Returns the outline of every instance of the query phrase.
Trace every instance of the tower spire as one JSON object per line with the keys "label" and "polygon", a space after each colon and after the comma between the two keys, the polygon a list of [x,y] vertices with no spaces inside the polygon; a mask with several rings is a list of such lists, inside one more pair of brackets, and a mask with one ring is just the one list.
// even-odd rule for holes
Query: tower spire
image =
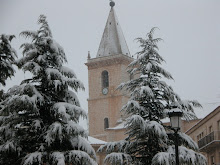
{"label": "tower spire", "polygon": [[102,37],[99,47],[98,52],[96,57],[108,56],[113,55],[123,54],[124,55],[130,56],[130,53],[126,42],[121,28],[115,12],[114,10],[115,2],[112,0],[110,0],[110,5],[111,7],[107,21]]}

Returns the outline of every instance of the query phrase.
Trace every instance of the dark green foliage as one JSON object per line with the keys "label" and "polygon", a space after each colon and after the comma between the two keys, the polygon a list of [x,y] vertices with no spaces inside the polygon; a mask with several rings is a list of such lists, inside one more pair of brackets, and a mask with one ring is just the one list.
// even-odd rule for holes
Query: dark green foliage
{"label": "dark green foliage", "polygon": [[79,100],[76,95],[77,90],[84,89],[83,84],[79,81],[73,71],[63,65],[67,60],[63,48],[53,39],[52,34],[45,16],[41,15],[39,18],[40,29],[37,31],[24,31],[20,35],[31,39],[31,43],[25,43],[21,45],[23,52],[23,58],[19,59],[17,64],[20,69],[31,72],[33,76],[29,79],[22,81],[21,85],[12,87],[6,94],[4,99],[0,104],[1,108],[0,113],[0,134],[2,135],[0,141],[0,164],[19,164],[30,165],[41,164],[45,163],[50,164],[74,164],[85,165],[96,164],[95,159],[95,154],[94,150],[86,140],[87,136],[87,132],[78,124],[80,117],[86,117],[86,112],[80,106]]}
{"label": "dark green foliage", "polygon": [[[153,34],[155,29],[154,27],[147,35],[146,39],[141,38],[137,38],[137,40],[140,44],[141,51],[137,52],[137,58],[128,66],[129,68],[128,72],[134,76],[134,79],[121,84],[118,88],[127,90],[130,94],[130,98],[126,105],[123,106],[122,110],[127,117],[126,124],[126,130],[127,138],[119,142],[111,142],[101,146],[99,150],[100,152],[104,150],[108,153],[107,157],[105,158],[105,162],[109,162],[113,164],[123,164],[148,165],[152,164],[157,165],[167,165],[168,161],[174,163],[172,155],[175,153],[172,148],[174,144],[174,139],[170,136],[167,135],[167,131],[172,132],[171,128],[163,125],[162,119],[168,117],[168,112],[175,106],[179,108],[183,113],[183,117],[188,120],[196,118],[193,107],[202,107],[197,101],[183,101],[174,91],[171,86],[168,86],[162,79],[173,79],[170,73],[161,67],[161,65],[164,60],[158,53],[158,42],[162,40],[159,38],[153,38]],[[190,160],[199,160],[197,164],[205,164],[205,157],[191,150],[198,151],[198,146],[191,138],[184,134],[179,133],[180,140],[182,147],[182,151],[185,150],[195,154],[195,157],[191,157],[187,155],[186,160],[181,160],[183,164]],[[185,156],[184,152],[179,152]]]}
{"label": "dark green foliage", "polygon": [[7,79],[8,78],[12,78],[10,77],[14,76],[15,71],[12,65],[13,64],[15,64],[15,59],[17,56],[15,50],[12,48],[10,43],[15,36],[13,35],[7,35],[4,34],[0,35],[0,85],[2,84],[4,86],[6,85],[5,82]]}

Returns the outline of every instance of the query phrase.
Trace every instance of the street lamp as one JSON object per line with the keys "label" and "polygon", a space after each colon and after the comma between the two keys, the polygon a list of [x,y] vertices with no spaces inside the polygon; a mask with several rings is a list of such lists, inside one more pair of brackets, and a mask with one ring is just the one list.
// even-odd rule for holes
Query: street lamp
{"label": "street lamp", "polygon": [[176,108],[171,109],[168,114],[170,118],[171,127],[174,131],[175,139],[175,149],[176,161],[176,165],[179,165],[179,160],[178,145],[178,131],[180,130],[181,126],[181,118],[183,113],[180,109]]}

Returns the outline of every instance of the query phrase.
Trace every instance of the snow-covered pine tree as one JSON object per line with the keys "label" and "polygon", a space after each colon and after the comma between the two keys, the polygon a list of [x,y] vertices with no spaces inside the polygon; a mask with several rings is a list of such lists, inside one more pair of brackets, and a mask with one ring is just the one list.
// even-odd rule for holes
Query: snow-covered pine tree
{"label": "snow-covered pine tree", "polygon": [[[171,128],[162,124],[162,119],[168,116],[168,113],[172,107],[176,106],[181,109],[184,115],[182,116],[187,120],[194,119],[196,118],[193,107],[202,107],[197,101],[183,101],[174,91],[171,86],[168,86],[162,79],[173,79],[170,73],[169,73],[161,67],[161,63],[165,60],[159,55],[157,43],[162,39],[158,38],[153,38],[154,27],[148,34],[146,39],[140,38],[136,39],[140,43],[141,51],[137,53],[137,58],[129,66],[128,72],[134,75],[135,79],[129,81],[121,84],[118,88],[127,90],[130,94],[130,98],[126,105],[123,106],[122,110],[128,117],[125,124],[127,137],[126,139],[116,142],[110,142],[100,147],[98,152],[102,152],[105,150],[108,154],[105,159],[105,163],[111,163],[115,165],[123,164],[148,165],[175,165],[175,159],[174,140],[172,136],[168,136],[168,132],[172,132]],[[180,155],[180,163],[186,165],[202,165],[206,164],[206,158],[198,152],[198,146],[190,137],[183,133],[179,133],[179,137],[180,145],[179,149]]]}
{"label": "snow-covered pine tree", "polygon": [[13,35],[7,35],[3,34],[1,35],[0,36],[0,84],[5,85],[6,85],[5,82],[7,78],[12,78],[10,77],[14,76],[15,71],[12,65],[13,64],[15,63],[15,58],[17,57],[15,49],[12,48],[10,43],[11,41],[15,36]]}
{"label": "snow-covered pine tree", "polygon": [[[15,71],[12,65],[13,64],[15,64],[15,58],[17,57],[15,49],[13,48],[12,47],[10,43],[11,41],[15,36],[13,35],[7,35],[4,34],[0,35],[0,87],[1,85],[5,86],[6,85],[5,80],[6,82],[7,78],[12,78],[10,77],[14,76]],[[0,90],[0,102],[3,96],[3,90]]]}
{"label": "snow-covered pine tree", "polygon": [[[86,139],[88,135],[86,131],[78,124],[80,117],[86,117],[86,112],[80,106],[76,93],[80,89],[84,89],[83,85],[77,78],[74,72],[70,69],[64,66],[63,63],[67,62],[63,48],[53,39],[52,34],[45,16],[41,15],[38,21],[40,28],[38,31],[23,31],[20,35],[25,37],[31,39],[31,42],[22,44],[23,52],[24,57],[18,60],[17,64],[20,68],[33,74],[32,78],[24,80],[21,85],[12,87],[7,93],[6,99],[0,103],[2,107],[0,111],[0,133],[2,138],[0,143],[0,164],[9,165],[15,164],[30,165],[42,164],[59,165],[90,165],[97,164],[95,161],[96,158],[94,150]],[[70,90],[71,87],[74,91]]]}

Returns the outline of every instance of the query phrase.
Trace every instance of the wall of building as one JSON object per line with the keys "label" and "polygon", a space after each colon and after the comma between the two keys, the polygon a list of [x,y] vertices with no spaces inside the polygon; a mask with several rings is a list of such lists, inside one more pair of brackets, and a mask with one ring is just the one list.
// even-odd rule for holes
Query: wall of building
{"label": "wall of building", "polygon": [[214,161],[215,164],[220,164],[220,107],[218,107],[199,122],[186,132],[192,139],[198,143],[200,147],[200,151],[207,157],[208,161],[208,165],[212,165]]}
{"label": "wall of building", "polygon": [[[89,132],[90,136],[106,141],[109,139],[114,139],[112,134],[111,137],[113,138],[108,138],[109,134],[107,135],[106,129],[104,127],[104,118],[108,118],[109,123],[109,127],[114,127],[118,124],[118,120],[123,117],[123,113],[120,112],[122,106],[126,104],[128,99],[127,94],[123,91],[115,90],[122,82],[127,82],[130,78],[130,77],[126,70],[127,66],[131,62],[132,58],[122,55],[116,55],[114,56],[110,56],[97,58],[89,60],[87,64],[88,68],[89,84],[89,96],[88,103],[89,125]],[[103,87],[102,86],[102,72],[106,70],[109,76],[109,81],[108,94],[104,95],[102,92]]]}
{"label": "wall of building", "polygon": [[127,135],[125,135],[125,129],[118,129],[112,130],[114,129],[108,129],[107,132],[107,138],[108,136],[107,141],[119,141],[126,138]]}

